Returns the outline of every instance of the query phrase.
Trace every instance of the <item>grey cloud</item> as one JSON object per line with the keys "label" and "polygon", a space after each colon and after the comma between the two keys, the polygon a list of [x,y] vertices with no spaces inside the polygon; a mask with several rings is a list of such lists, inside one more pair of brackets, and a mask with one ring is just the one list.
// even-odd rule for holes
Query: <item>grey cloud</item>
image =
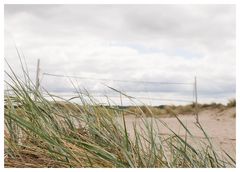
{"label": "grey cloud", "polygon": [[[16,54],[10,36],[11,35],[23,50],[29,64],[31,75],[34,75],[35,71],[36,59],[41,57],[42,70],[47,72],[108,78],[126,79],[156,81],[191,81],[196,74],[201,82],[199,84],[201,96],[221,94],[232,95],[235,91],[235,5],[5,5],[5,57],[16,67]],[[73,88],[56,86],[55,88],[54,79],[46,85],[50,88],[59,91],[70,90]],[[171,92],[169,88],[161,88],[153,86],[148,88],[153,92],[162,91]],[[125,88],[133,91],[135,88],[125,85]],[[143,86],[138,86],[135,90],[139,91],[143,90]],[[91,90],[101,88],[93,84]],[[20,74],[20,69],[15,68]],[[196,56],[190,59],[189,56]],[[185,51],[178,51],[180,49]]]}

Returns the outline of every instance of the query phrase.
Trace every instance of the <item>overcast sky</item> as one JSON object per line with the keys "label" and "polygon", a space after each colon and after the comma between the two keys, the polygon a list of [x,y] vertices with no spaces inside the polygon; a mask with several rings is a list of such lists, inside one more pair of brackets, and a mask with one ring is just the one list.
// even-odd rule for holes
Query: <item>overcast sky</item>
{"label": "overcast sky", "polygon": [[[166,82],[193,82],[195,74],[198,80],[199,100],[203,102],[225,102],[229,99],[235,97],[235,35],[235,5],[230,5],[5,5],[5,57],[19,75],[21,73],[20,66],[15,48],[14,41],[16,42],[17,47],[21,49],[25,55],[32,78],[35,74],[37,59],[41,59],[41,72],[96,78],[102,78],[122,80],[137,80]],[[192,99],[192,86],[186,85],[160,85],[108,82],[104,84],[130,92],[136,91],[146,97],[145,92],[152,92],[147,95],[167,98]],[[61,92],[71,92],[71,85],[63,78],[44,76],[41,84],[50,91]],[[78,80],[79,84],[92,90],[100,90],[104,86],[97,81]],[[160,94],[164,91],[164,96]]]}

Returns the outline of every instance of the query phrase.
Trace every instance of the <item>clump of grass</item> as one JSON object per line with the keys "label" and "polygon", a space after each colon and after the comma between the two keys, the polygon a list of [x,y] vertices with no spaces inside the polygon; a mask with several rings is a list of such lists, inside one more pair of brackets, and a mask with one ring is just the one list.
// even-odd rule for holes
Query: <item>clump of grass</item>
{"label": "clump of grass", "polygon": [[[27,83],[19,79],[12,70],[12,74],[6,73],[12,82],[5,82],[14,92],[10,95],[6,94],[5,97],[4,121],[5,125],[5,167],[235,167],[235,160],[226,153],[225,157],[220,156],[215,150],[209,138],[199,122],[195,125],[204,133],[205,138],[209,142],[203,142],[195,139],[189,129],[182,122],[176,115],[177,120],[186,131],[186,135],[182,137],[170,128],[169,126],[159,119],[162,125],[172,132],[170,135],[165,136],[158,134],[160,130],[153,127],[157,119],[151,118],[150,121],[145,118],[147,113],[154,115],[154,109],[147,106],[137,107],[139,111],[133,113],[140,113],[144,116],[141,119],[144,125],[141,130],[137,124],[133,124],[134,135],[130,136],[127,129],[125,115],[127,110],[109,105],[110,108],[100,106],[89,94],[88,101],[78,92],[81,105],[73,103],[62,98],[61,104],[55,100],[55,96],[51,95],[51,101],[44,98],[42,94],[36,90],[34,85],[29,79]],[[123,125],[115,119],[121,115]],[[189,140],[192,140],[191,145]]]}
{"label": "clump of grass", "polygon": [[171,105],[155,106],[157,107],[147,106],[135,106],[127,107],[125,111],[127,116],[128,113],[129,114],[135,115],[138,116],[142,116],[153,117],[151,116],[160,117],[165,117],[174,116],[178,114],[192,114],[194,111],[195,110],[192,104],[188,104],[190,105],[183,105],[185,106],[179,105],[180,106]]}
{"label": "clump of grass", "polygon": [[134,115],[139,117],[143,117],[143,116],[147,117],[151,117],[155,116],[162,117],[169,116],[169,112],[173,113],[172,112],[171,109],[160,109],[156,107],[138,106],[132,106],[127,108],[126,108],[124,112],[125,112],[126,115],[130,115],[128,114]]}
{"label": "clump of grass", "polygon": [[190,104],[186,105],[182,106],[182,105],[177,106],[173,106],[170,108],[174,109],[175,113],[178,114],[191,114],[195,112],[195,108],[194,104]]}
{"label": "clump of grass", "polygon": [[236,107],[236,99],[230,99],[228,103],[227,102],[227,107]]}

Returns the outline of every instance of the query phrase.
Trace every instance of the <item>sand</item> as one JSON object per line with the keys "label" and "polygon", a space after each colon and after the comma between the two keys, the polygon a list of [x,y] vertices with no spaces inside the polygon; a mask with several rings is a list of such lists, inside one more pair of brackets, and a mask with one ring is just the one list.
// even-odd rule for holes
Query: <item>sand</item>
{"label": "sand", "polygon": [[[233,115],[237,112],[235,108],[229,108],[222,111],[218,109],[203,110],[199,114],[199,120],[204,129],[210,138],[213,144],[217,151],[221,151],[222,149],[232,156],[235,160],[236,152],[236,119]],[[184,137],[186,133],[184,129],[175,117],[167,117],[163,118],[156,118],[154,126],[155,129],[159,128],[158,132],[162,135],[168,135],[172,133],[165,127],[162,124],[159,120],[161,120],[167,124],[172,130]],[[194,115],[177,115],[181,120],[188,128],[196,138],[204,140],[204,135],[202,131],[196,126],[196,119]],[[126,115],[126,125],[129,134],[131,138],[134,135],[133,126],[134,121],[138,126],[138,130],[144,130],[140,127],[144,128],[144,124],[140,118],[130,115]],[[122,122],[121,118],[117,119],[121,124]],[[151,121],[151,118],[147,118],[148,121]]]}

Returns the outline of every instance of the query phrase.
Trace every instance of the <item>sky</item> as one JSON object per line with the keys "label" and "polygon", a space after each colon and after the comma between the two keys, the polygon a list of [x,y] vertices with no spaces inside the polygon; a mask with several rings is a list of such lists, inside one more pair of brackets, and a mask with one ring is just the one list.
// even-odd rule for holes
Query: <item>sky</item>
{"label": "sky", "polygon": [[[161,4],[155,5],[29,5],[5,5],[5,24],[4,29],[5,33],[5,58],[17,74],[22,75],[20,64],[15,46],[25,55],[31,78],[35,80],[37,59],[40,58],[40,70],[41,86],[48,90],[57,94],[69,94],[74,90],[69,78],[63,78],[43,75],[43,73],[77,76],[86,78],[107,79],[111,81],[101,80],[87,80],[72,78],[74,85],[80,88],[86,88],[91,93],[111,94],[112,90],[105,86],[110,86],[133,96],[160,99],[169,99],[173,101],[153,100],[144,100],[153,105],[172,103],[177,104],[182,100],[193,101],[193,84],[182,85],[153,83],[146,82],[193,83],[196,75],[199,101],[204,103],[217,102],[225,103],[230,99],[235,97],[236,68],[235,41],[235,5],[165,5]],[[145,81],[145,83],[117,82],[112,80]]]}

